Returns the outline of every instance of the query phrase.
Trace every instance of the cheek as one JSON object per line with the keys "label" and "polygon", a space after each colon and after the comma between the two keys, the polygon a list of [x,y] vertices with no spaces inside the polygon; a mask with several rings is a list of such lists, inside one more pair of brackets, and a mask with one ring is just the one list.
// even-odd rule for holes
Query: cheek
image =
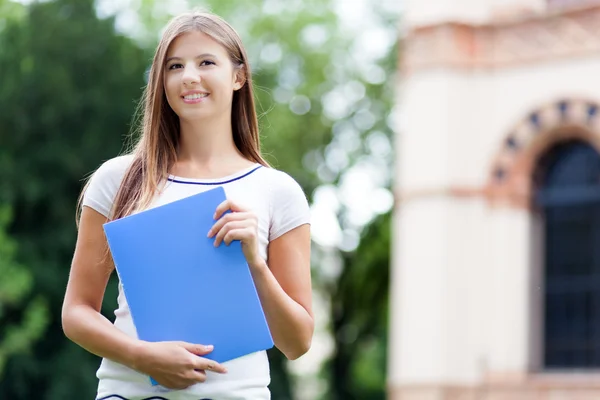
{"label": "cheek", "polygon": [[177,85],[176,84],[173,79],[171,79],[167,78],[163,80],[163,85],[166,97],[170,105],[173,106],[172,102],[176,99],[179,94]]}

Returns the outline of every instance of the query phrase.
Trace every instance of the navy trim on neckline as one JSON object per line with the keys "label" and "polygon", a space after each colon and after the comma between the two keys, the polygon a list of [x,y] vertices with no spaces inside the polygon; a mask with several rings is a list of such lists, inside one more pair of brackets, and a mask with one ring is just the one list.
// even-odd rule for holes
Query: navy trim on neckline
{"label": "navy trim on neckline", "polygon": [[[125,400],[129,400],[128,398],[115,394],[113,394],[106,397],[99,398],[98,400],[107,400],[114,399]],[[153,397],[149,397],[142,399],[145,400],[168,400],[167,398],[159,396],[151,396]]]}
{"label": "navy trim on neckline", "polygon": [[205,185],[219,185],[229,183],[243,178],[249,175],[257,170],[263,166],[259,165],[246,173],[240,176],[232,178],[228,180],[216,182],[205,182],[189,181],[185,181],[172,178],[168,178],[168,182],[169,181],[176,183],[184,184]]}
{"label": "navy trim on neckline", "polygon": [[[98,399],[96,400],[108,400],[113,399],[126,400],[130,400],[127,398],[116,394],[112,394]],[[145,400],[168,400],[167,398],[159,396],[151,396],[153,397],[149,397],[142,399]],[[207,398],[203,398],[199,400],[212,400]]]}

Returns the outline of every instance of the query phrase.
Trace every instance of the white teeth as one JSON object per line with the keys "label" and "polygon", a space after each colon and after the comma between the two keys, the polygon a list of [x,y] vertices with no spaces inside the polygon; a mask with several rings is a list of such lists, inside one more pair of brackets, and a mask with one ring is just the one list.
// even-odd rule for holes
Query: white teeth
{"label": "white teeth", "polygon": [[193,100],[203,98],[208,96],[208,94],[206,93],[195,93],[197,94],[193,94],[185,96],[184,95],[184,99],[189,100]]}

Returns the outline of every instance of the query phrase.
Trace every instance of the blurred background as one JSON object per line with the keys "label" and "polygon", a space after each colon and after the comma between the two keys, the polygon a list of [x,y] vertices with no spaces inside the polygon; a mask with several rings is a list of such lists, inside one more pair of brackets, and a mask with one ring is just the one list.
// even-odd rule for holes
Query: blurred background
{"label": "blurred background", "polygon": [[[374,399],[431,400],[600,399],[600,211],[600,78],[600,0],[248,0],[244,2],[201,0],[0,0],[0,399],[93,399],[97,383],[95,373],[100,361],[63,337],[60,312],[76,237],[75,204],[84,179],[104,161],[124,151],[135,122],[133,118],[159,36],[169,17],[193,7],[202,7],[223,16],[238,30],[247,48],[253,70],[264,154],[272,165],[295,176],[309,197],[312,211],[314,305],[317,323],[313,347],[304,357],[290,363],[276,350],[270,351],[273,400]],[[106,292],[103,313],[112,321],[118,287],[114,276]]]}
{"label": "blurred background", "polygon": [[[141,96],[156,44],[165,24],[175,14],[197,6],[221,15],[236,28],[244,41],[253,69],[264,154],[272,165],[293,175],[303,187],[312,205],[314,228],[313,269],[317,330],[312,350],[301,359],[289,364],[277,350],[270,351],[273,399],[385,398],[387,302],[389,261],[389,226],[392,204],[392,108],[397,55],[397,6],[394,1],[352,2],[321,0],[249,0],[241,2],[209,0],[76,0],[24,1],[0,0],[0,399],[23,400],[91,399],[96,394],[98,359],[67,340],[61,330],[60,312],[76,238],[75,205],[84,179],[104,161],[124,151],[131,132],[135,107]],[[103,313],[113,321],[117,287],[114,275],[106,292]]]}
{"label": "blurred background", "polygon": [[394,145],[396,206],[393,211],[387,384],[390,399],[542,400],[600,399],[600,235],[600,153],[598,106],[600,85],[596,72],[600,71],[600,2],[589,0],[458,0],[440,1],[404,0],[401,14],[399,78],[397,89]]}

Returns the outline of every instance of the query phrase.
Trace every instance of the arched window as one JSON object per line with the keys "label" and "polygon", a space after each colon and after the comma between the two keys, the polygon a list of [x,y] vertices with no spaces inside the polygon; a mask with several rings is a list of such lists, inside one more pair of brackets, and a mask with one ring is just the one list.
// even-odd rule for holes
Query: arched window
{"label": "arched window", "polygon": [[534,175],[534,183],[536,188],[534,201],[542,214],[544,223],[544,277],[541,289],[544,307],[543,346],[543,366],[547,369],[600,368],[600,154],[590,145],[580,141],[563,142],[554,147],[543,156]]}

